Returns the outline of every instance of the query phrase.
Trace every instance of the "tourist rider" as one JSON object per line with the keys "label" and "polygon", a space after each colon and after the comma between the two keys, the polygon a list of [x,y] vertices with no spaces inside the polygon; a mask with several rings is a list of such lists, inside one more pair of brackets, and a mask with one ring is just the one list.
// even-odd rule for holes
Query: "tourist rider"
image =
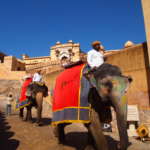
{"label": "tourist rider", "polygon": [[34,73],[33,78],[33,82],[42,82],[42,79],[41,70],[38,70],[38,71]]}
{"label": "tourist rider", "polygon": [[101,48],[101,42],[97,41],[94,41],[92,44],[93,49],[88,52],[87,55],[87,62],[91,69],[95,69],[101,66],[104,62],[104,55],[105,51],[102,49]]}
{"label": "tourist rider", "polygon": [[[87,58],[88,68],[85,74],[88,74],[90,72],[96,71],[96,69],[100,67],[105,61],[105,57],[104,55],[105,51],[102,47],[104,46],[102,46],[100,41],[96,41],[92,42],[92,48],[94,48],[87,53]],[[102,125],[102,129],[105,131],[111,131],[111,125],[107,123],[103,123]],[[95,85],[91,85],[94,86],[95,88]]]}

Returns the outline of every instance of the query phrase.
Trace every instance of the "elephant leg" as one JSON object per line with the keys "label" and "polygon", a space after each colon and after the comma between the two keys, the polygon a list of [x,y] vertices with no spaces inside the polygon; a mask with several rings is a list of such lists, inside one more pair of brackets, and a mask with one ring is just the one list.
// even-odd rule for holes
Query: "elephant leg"
{"label": "elephant leg", "polygon": [[27,121],[32,122],[32,116],[31,109],[32,111],[32,106],[27,106]]}
{"label": "elephant leg", "polygon": [[[88,129],[88,134],[87,145],[85,149],[88,149],[89,145],[94,146],[95,146],[95,142],[90,129],[90,127],[89,129],[90,123],[86,124],[83,125]],[[97,148],[95,147],[94,147],[95,149]]]}
{"label": "elephant leg", "polygon": [[42,112],[43,96],[43,94],[44,93],[40,92],[36,94],[36,98],[37,108],[37,123],[40,125],[41,124]]}
{"label": "elephant leg", "polygon": [[126,113],[123,109],[120,104],[115,101],[114,106],[115,111],[116,113],[117,125],[119,133],[120,141],[120,146],[121,150],[127,150],[128,144],[129,146],[129,141],[127,131],[127,124],[126,117]]}
{"label": "elephant leg", "polygon": [[26,106],[27,113],[26,111],[26,116],[24,120],[24,121],[28,121],[29,111],[27,107]]}
{"label": "elephant leg", "polygon": [[54,129],[54,134],[55,136],[58,140],[58,144],[63,144],[65,141],[65,133],[64,129],[67,124],[58,124]]}
{"label": "elephant leg", "polygon": [[102,131],[100,120],[98,119],[99,117],[98,113],[97,113],[93,110],[92,109],[91,116],[91,122],[88,127],[89,134],[90,138],[90,141],[93,143],[94,140],[94,146],[95,146],[97,150],[108,150],[107,142],[104,135]]}
{"label": "elephant leg", "polygon": [[26,111],[27,109],[25,117],[23,120],[23,121],[27,121],[28,119],[28,111],[26,106]]}
{"label": "elephant leg", "polygon": [[21,108],[19,114],[19,116],[22,120],[24,116],[23,114],[24,108]]}

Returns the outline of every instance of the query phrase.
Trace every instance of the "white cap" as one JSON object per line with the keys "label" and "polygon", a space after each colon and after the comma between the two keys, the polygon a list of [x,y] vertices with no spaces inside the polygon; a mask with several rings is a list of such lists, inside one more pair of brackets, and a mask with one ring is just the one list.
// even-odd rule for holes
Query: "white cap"
{"label": "white cap", "polygon": [[126,48],[136,45],[131,41],[127,41],[124,45],[125,49]]}
{"label": "white cap", "polygon": [[32,78],[32,75],[30,74],[28,74],[24,76],[23,79]]}

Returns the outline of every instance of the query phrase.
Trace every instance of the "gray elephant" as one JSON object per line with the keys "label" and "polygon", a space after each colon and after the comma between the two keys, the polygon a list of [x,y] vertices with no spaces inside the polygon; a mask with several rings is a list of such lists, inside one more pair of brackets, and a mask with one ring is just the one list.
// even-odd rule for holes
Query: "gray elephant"
{"label": "gray elephant", "polygon": [[[120,149],[122,150],[126,150],[128,146],[129,142],[128,143],[127,126],[126,122],[127,114],[127,102],[124,98],[124,95],[128,88],[132,80],[130,77],[124,76],[122,74],[120,70],[117,66],[112,66],[114,65],[104,63],[104,64],[100,66],[97,70],[86,75],[86,78],[83,74],[85,68],[86,69],[85,65],[83,68],[80,94],[87,103],[88,103],[90,108],[88,112],[85,107],[79,107],[84,109],[84,113],[82,112],[78,112],[83,115],[82,116],[82,121],[75,118],[68,118],[74,116],[69,116],[72,112],[72,110],[75,115],[75,109],[73,110],[73,108],[65,109],[61,112],[61,110],[57,111],[53,110],[53,117],[52,121],[56,125],[54,129],[54,132],[56,136],[57,136],[60,143],[63,143],[65,138],[65,134],[64,129],[67,124],[75,122],[75,121],[84,123],[88,130],[89,136],[89,143],[94,144],[96,149],[101,150],[108,150],[107,142],[104,135],[103,135],[101,127],[101,123],[107,123],[112,121],[111,110],[110,112],[110,107],[113,107],[116,113],[117,123],[120,139]],[[86,114],[90,114],[88,120]],[[62,115],[62,117],[67,116],[67,119],[61,118]],[[57,94],[57,90],[53,93]],[[55,98],[53,104],[55,105]],[[89,81],[87,83],[87,77]],[[66,82],[65,82],[65,84],[70,84]],[[65,99],[63,99],[63,100],[65,104]],[[69,121],[72,119],[74,121]],[[70,72],[72,71],[74,70],[70,70]],[[75,74],[74,77],[76,77]],[[72,81],[74,80],[69,80]],[[57,80],[56,83],[57,85]],[[61,89],[60,92],[62,91]],[[80,104],[82,103],[81,101]]]}
{"label": "gray elephant", "polygon": [[25,88],[27,89],[26,92],[26,99],[27,100],[23,101],[23,103],[24,104],[20,103],[21,108],[20,109],[20,115],[19,113],[20,118],[23,118],[23,112],[25,106],[27,110],[27,111],[24,121],[32,122],[32,107],[36,107],[37,111],[37,120],[36,122],[40,127],[42,124],[41,120],[42,116],[42,111],[43,97],[49,96],[48,95],[48,90],[47,86],[43,83],[33,83],[35,82],[31,83]]}

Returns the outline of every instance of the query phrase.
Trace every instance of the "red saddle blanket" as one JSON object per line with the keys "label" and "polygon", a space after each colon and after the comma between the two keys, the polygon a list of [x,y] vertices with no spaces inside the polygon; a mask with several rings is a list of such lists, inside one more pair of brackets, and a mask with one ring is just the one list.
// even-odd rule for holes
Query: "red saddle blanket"
{"label": "red saddle blanket", "polygon": [[30,105],[30,103],[26,96],[26,94],[27,88],[32,81],[32,78],[29,78],[25,80],[23,84],[22,84],[20,97],[17,103],[16,104],[16,110],[18,110],[26,106]]}
{"label": "red saddle blanket", "polygon": [[21,95],[19,99],[19,102],[22,102],[26,100],[27,99],[26,96],[26,92],[28,85],[32,82],[32,78],[27,78],[29,79],[26,79],[22,85],[21,91]]}
{"label": "red saddle blanket", "polygon": [[55,124],[56,124],[64,122],[71,122],[69,123],[76,122],[89,122],[89,107],[88,100],[83,98],[81,98],[81,82],[83,75],[82,77],[82,72],[84,68],[84,64],[82,64],[71,68],[69,68],[64,71],[57,77],[54,91],[53,102],[53,116],[52,123]]}

